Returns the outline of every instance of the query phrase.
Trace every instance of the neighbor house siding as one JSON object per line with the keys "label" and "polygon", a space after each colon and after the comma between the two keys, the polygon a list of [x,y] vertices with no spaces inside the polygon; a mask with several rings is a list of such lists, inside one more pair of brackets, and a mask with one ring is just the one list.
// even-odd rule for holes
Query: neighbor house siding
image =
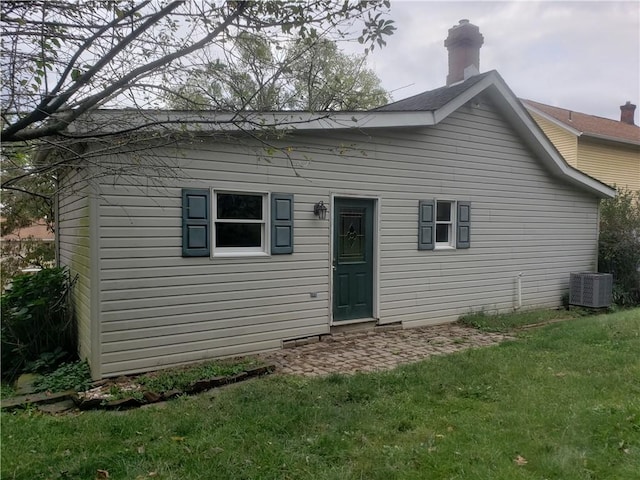
{"label": "neighbor house siding", "polygon": [[530,113],[536,122],[551,141],[559,152],[571,166],[578,168],[578,136],[559,126],[538,114],[530,111]]}
{"label": "neighbor house siding", "polygon": [[61,183],[70,186],[60,192],[58,199],[58,212],[56,225],[58,233],[59,264],[69,268],[72,277],[78,277],[72,292],[74,307],[78,330],[78,346],[80,359],[89,359],[95,376],[99,376],[97,368],[95,352],[92,345],[92,328],[96,328],[97,324],[91,322],[98,319],[93,315],[91,301],[92,275],[92,255],[90,238],[91,198],[81,179],[82,171],[74,170],[63,175]]}
{"label": "neighbor house siding", "polygon": [[[106,181],[102,186],[100,207],[102,374],[115,375],[212,357],[235,355],[279,347],[283,339],[328,333],[330,326],[330,209],[325,222],[313,217],[313,204],[321,200],[330,206],[332,195],[357,195],[379,197],[379,315],[381,323],[401,321],[407,327],[452,321],[472,310],[502,311],[515,307],[516,277],[521,271],[523,306],[558,306],[572,271],[595,269],[598,199],[549,176],[505,121],[485,102],[479,107],[465,107],[434,127],[372,131],[337,131],[291,136],[286,144],[289,157],[266,155],[265,148],[203,140],[177,151],[150,151],[149,161],[177,162],[179,177],[166,177],[163,187],[147,187],[144,177],[128,179],[128,188]],[[181,188],[208,188],[295,194],[294,254],[241,258],[181,257]],[[421,252],[417,248],[418,201],[433,198],[471,201],[471,249]]]}
{"label": "neighbor house siding", "polygon": [[609,185],[628,188],[633,191],[640,191],[640,147],[634,147],[630,145],[607,143],[581,138],[578,146],[579,162],[577,168]]}

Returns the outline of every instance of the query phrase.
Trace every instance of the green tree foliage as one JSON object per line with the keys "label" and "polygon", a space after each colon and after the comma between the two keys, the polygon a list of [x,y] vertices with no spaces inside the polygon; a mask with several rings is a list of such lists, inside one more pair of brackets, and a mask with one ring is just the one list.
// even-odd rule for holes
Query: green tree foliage
{"label": "green tree foliage", "polygon": [[[0,178],[3,184],[7,184],[2,193],[2,234],[5,235],[17,229],[31,225],[35,220],[46,219],[53,222],[53,195],[56,189],[56,180],[54,175],[47,167],[42,174],[37,174],[38,166],[33,159],[33,152],[26,148],[9,144],[2,150],[2,161],[0,165]],[[52,228],[52,223],[48,224]]]}
{"label": "green tree foliage", "polygon": [[19,374],[28,363],[36,361],[44,354],[62,350],[72,359],[76,354],[77,342],[75,325],[69,302],[73,282],[67,270],[62,268],[43,269],[33,275],[20,275],[14,278],[10,289],[3,293],[0,302],[2,317],[1,333],[2,377],[11,377]]}
{"label": "green tree foliage", "polygon": [[14,276],[20,273],[23,269],[31,267],[44,268],[53,266],[55,262],[55,246],[54,242],[47,242],[29,237],[25,239],[9,240],[3,240],[1,254],[2,258],[1,269],[1,288],[4,289],[11,281]]}
{"label": "green tree foliage", "polygon": [[39,239],[6,237],[7,234],[13,233],[36,222],[44,222],[52,232],[54,228],[53,196],[56,189],[56,180],[52,172],[47,169],[41,174],[32,174],[39,169],[29,152],[23,148],[10,145],[3,149],[0,167],[0,177],[2,183],[14,181],[18,183],[3,188],[1,204],[2,221],[1,226],[1,233],[4,238],[0,246],[1,270],[0,284],[2,289],[11,281],[12,277],[28,267],[52,267],[55,260],[55,242],[44,242]]}
{"label": "green tree foliage", "polygon": [[[268,36],[273,42],[296,38],[311,42],[323,37],[332,41],[357,39],[366,51],[382,47],[395,28],[388,18],[390,0],[224,1],[194,0],[98,0],[69,2],[44,0],[5,0],[0,3],[0,71],[2,82],[0,93],[0,139],[3,145],[2,189],[9,227],[42,215],[50,200],[55,178],[79,166],[92,166],[92,176],[124,173],[103,165],[108,155],[128,153],[132,159],[152,143],[172,142],[156,119],[147,119],[144,110],[165,107],[165,99],[184,84],[185,73],[197,65],[207,65],[218,53],[228,51],[238,38],[248,38],[258,33]],[[130,121],[77,124],[99,108],[119,108],[138,111]],[[25,191],[40,199],[28,206],[23,201]],[[265,97],[263,104],[271,103],[272,91],[254,93]],[[158,128],[146,137],[139,132],[150,125]],[[258,52],[259,44],[252,47],[260,60],[270,52]],[[239,84],[250,80],[245,77],[232,79]]]}
{"label": "green tree foliage", "polygon": [[599,268],[601,272],[614,274],[614,302],[622,306],[640,305],[640,275],[638,271],[640,264],[640,191],[632,192],[626,189],[618,189],[618,193],[615,198],[602,201],[600,211]]}
{"label": "green tree foliage", "polygon": [[1,25],[3,41],[0,47],[3,84],[0,94],[2,113],[2,142],[18,142],[45,138],[60,134],[73,137],[70,126],[82,115],[104,105],[142,108],[157,105],[164,93],[171,90],[187,69],[217,49],[224,51],[240,36],[253,32],[262,32],[274,39],[285,39],[295,36],[304,39],[315,39],[321,36],[344,40],[356,28],[360,33],[358,39],[368,50],[385,45],[385,37],[393,33],[392,21],[385,19],[391,3],[387,0],[358,1],[354,0],[254,1],[213,2],[202,0],[180,0],[161,2],[151,0],[70,2],[6,0],[0,3]]}
{"label": "green tree foliage", "polygon": [[178,91],[167,96],[168,104],[174,109],[214,109],[226,111],[246,110],[263,111],[295,110],[308,111],[347,111],[366,110],[388,103],[390,99],[386,91],[381,87],[380,80],[374,72],[366,67],[366,55],[348,55],[341,52],[335,42],[320,38],[299,38],[287,43],[275,41],[263,34],[247,34],[237,37],[232,47],[224,52],[224,59],[219,58],[201,68],[194,68],[185,83]]}

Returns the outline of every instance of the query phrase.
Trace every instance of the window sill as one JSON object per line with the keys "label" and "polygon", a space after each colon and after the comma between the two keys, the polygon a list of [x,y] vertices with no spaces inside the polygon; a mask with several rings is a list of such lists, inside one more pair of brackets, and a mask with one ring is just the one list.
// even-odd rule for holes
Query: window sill
{"label": "window sill", "polygon": [[439,245],[441,246],[436,245],[434,248],[434,250],[444,250],[442,251],[451,250],[455,250],[457,249],[453,246],[449,245]]}
{"label": "window sill", "polygon": [[234,258],[257,257],[269,257],[270,255],[264,251],[258,252],[253,252],[247,251],[243,252],[239,251],[235,251],[233,252],[215,252],[210,258]]}

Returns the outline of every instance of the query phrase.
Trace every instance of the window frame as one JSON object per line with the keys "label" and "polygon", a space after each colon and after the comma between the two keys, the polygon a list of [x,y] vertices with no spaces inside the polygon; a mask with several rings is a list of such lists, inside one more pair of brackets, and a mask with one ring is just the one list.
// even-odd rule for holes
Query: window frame
{"label": "window frame", "polygon": [[[270,229],[271,227],[270,214],[271,193],[263,191],[225,189],[217,189],[211,188],[211,257],[240,257],[263,256],[270,256]],[[244,195],[251,196],[262,196],[262,219],[218,219],[218,194]],[[219,247],[216,245],[217,223],[255,224],[261,224],[261,247]]]}
{"label": "window frame", "polygon": [[[456,248],[457,212],[457,201],[453,200],[445,200],[435,199],[434,212],[434,250],[455,250]],[[450,206],[450,217],[448,221],[438,221],[438,204],[447,202]],[[447,242],[437,242],[437,235],[438,225],[447,225],[449,233]]]}

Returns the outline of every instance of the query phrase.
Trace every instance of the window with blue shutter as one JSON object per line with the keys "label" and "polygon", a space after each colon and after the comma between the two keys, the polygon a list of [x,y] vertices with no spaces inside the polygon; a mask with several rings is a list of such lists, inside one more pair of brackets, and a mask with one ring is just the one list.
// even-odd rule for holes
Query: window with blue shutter
{"label": "window with blue shutter", "polygon": [[294,200],[292,194],[276,193],[271,193],[271,254],[289,254],[293,253],[293,226]]}
{"label": "window with blue shutter", "polygon": [[457,201],[457,224],[456,247],[459,249],[465,249],[470,248],[470,218],[471,202],[467,201]]}
{"label": "window with blue shutter", "polygon": [[418,250],[434,250],[434,235],[435,217],[434,213],[435,205],[435,200],[421,200],[419,204],[418,233]]}
{"label": "window with blue shutter", "polygon": [[210,256],[210,191],[207,189],[182,189],[182,257]]}

